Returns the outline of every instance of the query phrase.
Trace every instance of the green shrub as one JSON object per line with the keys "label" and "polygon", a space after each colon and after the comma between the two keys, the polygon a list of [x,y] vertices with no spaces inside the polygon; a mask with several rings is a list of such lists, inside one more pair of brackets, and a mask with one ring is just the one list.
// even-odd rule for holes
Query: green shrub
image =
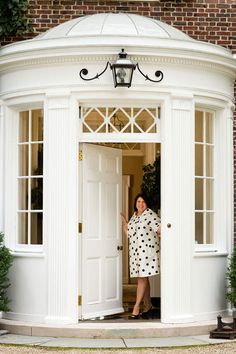
{"label": "green shrub", "polygon": [[13,257],[10,252],[10,251],[4,244],[4,237],[3,233],[0,232],[0,311],[9,311],[9,300],[6,293],[7,289],[10,285],[8,274],[9,269],[11,266],[13,261]]}
{"label": "green shrub", "polygon": [[29,5],[28,0],[0,0],[0,37],[19,35],[32,31],[32,27],[29,23],[28,14],[28,9]]}
{"label": "green shrub", "polygon": [[236,307],[236,246],[235,244],[234,249],[232,255],[231,254],[229,265],[227,269],[227,278],[229,282],[228,290],[229,288],[229,290],[226,295],[227,300],[235,307]]}

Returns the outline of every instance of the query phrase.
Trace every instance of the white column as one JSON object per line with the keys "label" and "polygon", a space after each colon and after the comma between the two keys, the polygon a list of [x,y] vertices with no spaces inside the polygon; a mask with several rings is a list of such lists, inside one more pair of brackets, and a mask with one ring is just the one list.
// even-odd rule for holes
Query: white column
{"label": "white column", "polygon": [[226,220],[227,230],[227,243],[226,250],[231,254],[233,249],[234,239],[234,180],[234,157],[233,134],[233,123],[234,121],[233,112],[235,108],[232,103],[229,103],[226,112],[226,120],[227,118],[226,127],[226,141],[225,145],[226,149],[225,157],[226,161],[226,191],[225,195],[226,203],[226,214],[227,222]]}
{"label": "white column", "polygon": [[191,306],[191,268],[193,251],[194,233],[194,226],[193,222],[194,212],[194,126],[194,110],[192,97],[174,97],[166,102],[165,114],[162,123],[162,241],[162,278],[161,287],[162,315],[162,322],[169,323],[180,323],[193,321]]}
{"label": "white column", "polygon": [[3,112],[4,108],[3,106],[3,102],[0,102],[0,232],[3,232],[4,230],[4,221],[3,223],[4,217],[4,120],[4,116]]}
{"label": "white column", "polygon": [[53,94],[49,93],[46,98],[45,105],[44,154],[44,231],[48,269],[48,312],[45,322],[50,323],[77,323],[78,319],[78,307],[77,303],[78,287],[78,270],[77,247],[78,240],[77,225],[78,220],[77,213],[77,172],[78,168],[77,159],[77,131],[78,111],[76,102],[68,93]]}

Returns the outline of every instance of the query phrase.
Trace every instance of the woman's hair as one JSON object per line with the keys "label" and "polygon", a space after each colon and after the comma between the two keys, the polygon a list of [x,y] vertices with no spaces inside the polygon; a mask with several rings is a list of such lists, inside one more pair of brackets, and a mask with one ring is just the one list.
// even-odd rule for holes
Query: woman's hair
{"label": "woman's hair", "polygon": [[136,204],[139,197],[141,197],[144,201],[146,203],[147,207],[149,207],[149,203],[146,196],[144,194],[140,193],[137,195],[136,196],[134,202],[134,210],[136,213],[137,209]]}

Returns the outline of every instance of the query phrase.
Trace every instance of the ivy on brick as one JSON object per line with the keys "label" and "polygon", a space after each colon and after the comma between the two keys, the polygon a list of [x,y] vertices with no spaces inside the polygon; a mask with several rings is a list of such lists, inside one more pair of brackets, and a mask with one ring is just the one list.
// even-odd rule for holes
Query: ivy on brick
{"label": "ivy on brick", "polygon": [[28,16],[28,12],[29,4],[28,0],[0,0],[0,37],[20,35],[24,34],[24,33],[32,31],[32,28],[29,22]]}

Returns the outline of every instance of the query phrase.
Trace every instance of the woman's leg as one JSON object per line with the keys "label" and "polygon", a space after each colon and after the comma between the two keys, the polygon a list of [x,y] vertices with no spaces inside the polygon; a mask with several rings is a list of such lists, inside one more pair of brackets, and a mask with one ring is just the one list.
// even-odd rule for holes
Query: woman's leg
{"label": "woman's leg", "polygon": [[150,294],[150,285],[149,278],[147,278],[147,284],[144,295],[143,299],[144,303],[144,312],[148,311],[152,306]]}
{"label": "woman's leg", "polygon": [[[138,277],[137,280],[137,287],[136,298],[136,302],[134,306],[132,314],[135,315],[139,314],[140,310],[140,306],[143,299],[145,295],[146,290],[149,285],[150,288],[148,277]],[[149,291],[150,293],[150,290]]]}

